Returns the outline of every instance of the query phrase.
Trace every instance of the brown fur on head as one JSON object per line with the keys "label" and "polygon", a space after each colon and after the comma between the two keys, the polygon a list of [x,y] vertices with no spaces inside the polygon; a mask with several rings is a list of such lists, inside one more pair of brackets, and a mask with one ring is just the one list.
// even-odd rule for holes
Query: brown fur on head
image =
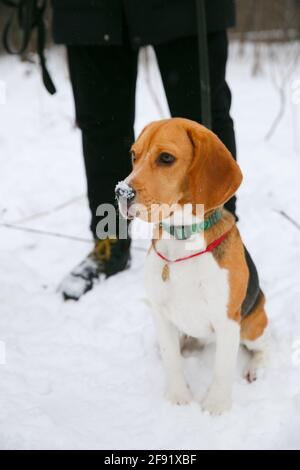
{"label": "brown fur on head", "polygon": [[[146,126],[132,147],[133,163],[133,170],[126,180],[129,185],[133,187],[136,193],[135,203],[141,204],[147,208],[147,214],[140,213],[139,216],[148,220],[155,221],[155,215],[149,213],[151,205],[166,205],[203,204],[205,213],[223,205],[235,193],[242,181],[242,173],[230,153],[216,135],[196,122],[179,118],[171,119],[153,122]],[[163,217],[169,216],[168,209],[164,209]]]}

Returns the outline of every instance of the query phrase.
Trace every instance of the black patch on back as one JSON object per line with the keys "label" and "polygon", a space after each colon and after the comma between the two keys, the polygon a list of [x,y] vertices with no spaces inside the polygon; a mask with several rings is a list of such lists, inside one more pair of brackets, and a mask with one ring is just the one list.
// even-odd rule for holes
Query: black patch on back
{"label": "black patch on back", "polygon": [[245,246],[244,245],[245,257],[249,272],[249,277],[246,296],[243,302],[241,309],[241,314],[242,318],[243,318],[250,314],[255,307],[260,296],[260,290],[259,279],[256,267],[250,255]]}

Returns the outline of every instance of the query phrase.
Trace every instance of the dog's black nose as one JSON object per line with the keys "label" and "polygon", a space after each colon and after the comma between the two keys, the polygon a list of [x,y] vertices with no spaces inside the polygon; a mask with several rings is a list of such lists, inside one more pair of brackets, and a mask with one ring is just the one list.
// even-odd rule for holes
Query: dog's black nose
{"label": "dog's black nose", "polygon": [[122,181],[118,183],[115,189],[115,194],[118,199],[121,198],[126,200],[129,202],[133,201],[136,195],[136,191],[124,181]]}

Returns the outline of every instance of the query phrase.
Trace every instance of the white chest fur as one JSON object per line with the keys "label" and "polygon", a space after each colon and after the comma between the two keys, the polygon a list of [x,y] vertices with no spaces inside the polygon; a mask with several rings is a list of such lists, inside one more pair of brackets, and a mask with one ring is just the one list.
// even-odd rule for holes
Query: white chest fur
{"label": "white chest fur", "polygon": [[[145,277],[146,291],[153,308],[175,325],[179,330],[187,335],[208,340],[211,336],[217,323],[224,322],[227,318],[227,307],[229,296],[228,272],[220,267],[210,252],[191,259],[169,264],[170,272],[168,281],[162,281],[162,271],[165,263],[152,248],[147,257]],[[159,251],[170,259],[174,259],[187,256],[193,252],[185,250],[185,242],[172,239],[157,241],[156,246]],[[199,239],[200,250],[203,248]]]}

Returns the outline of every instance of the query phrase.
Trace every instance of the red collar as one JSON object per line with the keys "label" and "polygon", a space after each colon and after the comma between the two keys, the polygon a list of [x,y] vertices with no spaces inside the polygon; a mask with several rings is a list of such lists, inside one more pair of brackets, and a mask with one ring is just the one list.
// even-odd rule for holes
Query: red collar
{"label": "red collar", "polygon": [[171,260],[167,258],[161,253],[157,250],[155,245],[153,242],[153,246],[154,250],[159,257],[163,260],[168,263],[175,263],[187,260],[201,255],[206,253],[211,252],[216,248],[224,241],[227,236],[229,232],[230,231],[228,231],[208,245],[206,249],[202,251],[194,253],[188,256],[180,258],[174,259],[176,260]]}

